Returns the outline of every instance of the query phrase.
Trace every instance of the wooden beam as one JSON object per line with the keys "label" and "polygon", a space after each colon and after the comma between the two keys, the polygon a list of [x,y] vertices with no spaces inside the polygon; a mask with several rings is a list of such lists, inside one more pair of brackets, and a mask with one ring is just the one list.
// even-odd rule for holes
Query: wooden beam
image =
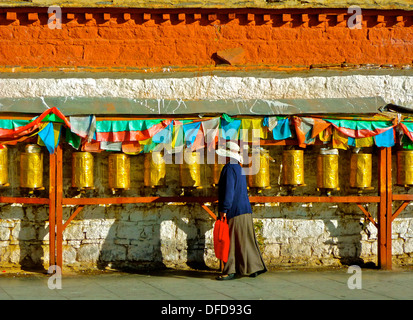
{"label": "wooden beam", "polygon": [[[96,205],[100,204],[104,205],[113,204],[152,203],[178,203],[180,202],[195,203],[218,202],[218,197],[198,197],[176,196],[174,197],[125,197],[93,198],[62,198],[62,204],[67,205]],[[357,203],[380,203],[380,197],[376,196],[252,196],[249,198],[251,203]]]}
{"label": "wooden beam", "polygon": [[385,270],[392,270],[392,201],[393,203],[392,194],[392,151],[390,147],[387,147],[386,150],[386,185],[387,183],[386,192],[387,203],[386,210],[386,263]]}
{"label": "wooden beam", "polygon": [[387,168],[386,161],[386,152],[385,148],[380,148],[379,151],[378,167],[379,173],[378,171],[379,194],[380,198],[378,218],[378,238],[377,242],[378,248],[378,264],[380,268],[387,269],[386,240],[386,210],[387,206],[386,187],[386,172]]}
{"label": "wooden beam", "polygon": [[215,214],[204,204],[202,204],[201,207],[206,211],[207,211],[208,214],[215,220],[217,220],[217,218]]}
{"label": "wooden beam", "polygon": [[0,196],[0,203],[16,203],[31,204],[48,205],[50,202],[49,198],[39,198],[19,197],[14,197]]}
{"label": "wooden beam", "polygon": [[62,204],[63,182],[63,169],[62,148],[60,144],[56,148],[56,199],[56,265],[59,266],[63,271],[63,247],[62,249],[63,241],[63,220],[62,222],[63,217],[62,210],[63,212]]}
{"label": "wooden beam", "polygon": [[404,201],[396,211],[392,214],[391,220],[393,223],[393,221],[407,206],[408,204],[409,206],[410,201]]}
{"label": "wooden beam", "polygon": [[56,265],[56,257],[55,255],[56,251],[55,247],[56,243],[56,235],[55,231],[56,215],[55,216],[56,203],[56,153],[52,153],[54,154],[50,154],[49,167],[49,197],[50,201],[49,206],[49,267]]}
{"label": "wooden beam", "polygon": [[37,21],[38,19],[38,13],[34,12],[35,13],[28,13],[28,20],[31,21]]}
{"label": "wooden beam", "polygon": [[208,20],[211,21],[216,21],[217,19],[217,14],[208,14]]}
{"label": "wooden beam", "polygon": [[7,12],[6,15],[6,20],[12,21],[17,20],[17,13],[15,12]]}
{"label": "wooden beam", "polygon": [[62,231],[66,230],[65,229],[74,218],[81,212],[84,207],[82,204],[80,207],[79,205],[76,209],[66,222],[63,224]]}
{"label": "wooden beam", "polygon": [[358,203],[357,205],[365,215],[373,224],[377,229],[378,225],[376,221],[375,221],[370,213],[370,212],[367,211],[362,205]]}

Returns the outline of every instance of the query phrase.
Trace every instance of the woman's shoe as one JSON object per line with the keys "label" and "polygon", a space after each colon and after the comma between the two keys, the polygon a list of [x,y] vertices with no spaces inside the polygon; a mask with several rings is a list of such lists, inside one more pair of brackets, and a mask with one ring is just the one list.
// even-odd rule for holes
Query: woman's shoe
{"label": "woman's shoe", "polygon": [[231,273],[233,274],[223,275],[221,275],[216,278],[218,280],[231,280],[235,278],[235,273]]}
{"label": "woman's shoe", "polygon": [[256,272],[253,273],[248,276],[254,278],[261,274],[266,272],[266,269]]}

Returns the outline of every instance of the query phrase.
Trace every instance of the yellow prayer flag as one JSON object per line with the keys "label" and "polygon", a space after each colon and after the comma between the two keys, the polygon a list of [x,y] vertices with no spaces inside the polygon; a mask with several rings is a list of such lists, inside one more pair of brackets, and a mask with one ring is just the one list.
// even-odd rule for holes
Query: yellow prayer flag
{"label": "yellow prayer flag", "polygon": [[355,146],[358,147],[369,147],[373,146],[374,142],[373,137],[367,137],[365,138],[356,138],[355,141]]}
{"label": "yellow prayer flag", "polygon": [[263,126],[262,121],[263,123],[263,119],[241,119],[241,132],[240,136],[241,140],[251,142],[253,137],[253,129],[259,130],[259,135],[260,139],[267,139],[268,132],[268,128]]}
{"label": "yellow prayer flag", "polygon": [[348,146],[348,137],[335,128],[333,130],[332,144],[334,149],[335,148],[347,150]]}

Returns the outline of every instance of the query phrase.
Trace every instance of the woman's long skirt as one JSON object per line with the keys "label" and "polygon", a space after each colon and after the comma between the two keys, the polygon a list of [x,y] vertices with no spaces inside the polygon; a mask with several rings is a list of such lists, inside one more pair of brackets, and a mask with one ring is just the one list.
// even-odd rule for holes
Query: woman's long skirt
{"label": "woman's long skirt", "polygon": [[258,272],[265,272],[267,269],[261,255],[259,247],[256,239],[253,222],[252,213],[239,215],[233,218],[229,219],[229,224],[230,246],[228,260],[225,264],[223,271],[224,274],[229,274],[236,273],[240,275],[249,275]]}

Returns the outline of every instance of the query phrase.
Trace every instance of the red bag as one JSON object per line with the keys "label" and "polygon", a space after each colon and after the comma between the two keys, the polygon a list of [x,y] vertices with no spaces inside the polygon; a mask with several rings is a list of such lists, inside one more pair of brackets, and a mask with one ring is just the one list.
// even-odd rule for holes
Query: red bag
{"label": "red bag", "polygon": [[228,260],[229,249],[230,245],[229,228],[226,217],[223,217],[222,220],[218,220],[215,222],[213,235],[214,239],[214,248],[216,257],[226,263]]}

